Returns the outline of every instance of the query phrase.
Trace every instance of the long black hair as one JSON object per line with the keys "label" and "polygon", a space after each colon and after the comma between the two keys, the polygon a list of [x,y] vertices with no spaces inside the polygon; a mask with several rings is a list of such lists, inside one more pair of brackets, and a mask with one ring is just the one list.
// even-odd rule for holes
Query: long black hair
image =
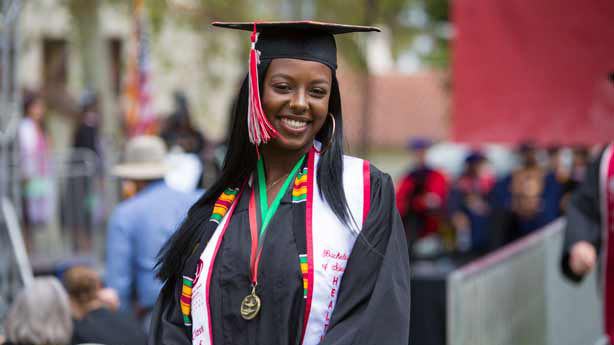
{"label": "long black hair", "polygon": [[[186,218],[180,227],[161,249],[157,266],[157,277],[163,281],[174,281],[179,275],[182,270],[185,260],[198,240],[200,225],[210,217],[211,207],[226,188],[240,186],[256,168],[257,160],[256,148],[248,139],[247,119],[249,92],[248,76],[243,82],[233,107],[230,133],[227,143],[227,152],[223,165],[220,177],[190,209]],[[352,229],[351,223],[355,223],[351,217],[343,188],[343,125],[340,93],[336,74],[332,70],[332,82],[329,103],[329,111],[335,119],[335,127],[334,132],[332,120],[328,118],[315,138],[322,142],[324,150],[321,154],[317,169],[318,183],[321,197],[325,200],[342,223]],[[261,94],[262,94],[264,76],[270,64],[269,60],[263,60],[258,68]]]}

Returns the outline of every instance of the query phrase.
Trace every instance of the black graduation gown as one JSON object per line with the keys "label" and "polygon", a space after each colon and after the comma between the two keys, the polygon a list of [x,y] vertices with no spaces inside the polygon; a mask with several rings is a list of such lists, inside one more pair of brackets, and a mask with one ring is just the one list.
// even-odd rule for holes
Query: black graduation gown
{"label": "black graduation gown", "polygon": [[581,241],[586,241],[590,243],[598,249],[601,247],[602,226],[601,221],[599,180],[600,178],[600,163],[602,159],[603,151],[588,167],[584,181],[578,187],[572,194],[570,201],[566,210],[566,214],[567,222],[564,241],[563,253],[561,263],[563,272],[571,281],[579,281],[584,277],[577,275],[571,270],[569,262],[570,251],[574,244]]}
{"label": "black graduation gown", "polygon": [[[233,215],[219,250],[211,278],[210,303],[214,344],[251,345],[300,345],[305,306],[302,278],[298,258],[301,239],[296,236],[305,234],[305,203],[293,204],[291,200],[291,189],[287,192],[268,228],[259,269],[257,293],[262,300],[262,308],[255,320],[245,321],[240,316],[240,302],[250,291],[251,284],[249,274],[250,239],[248,211],[249,188],[246,188]],[[320,344],[324,345],[363,344],[408,344],[410,290],[409,262],[403,227],[395,205],[395,195],[391,177],[371,166],[371,207],[362,231],[363,238],[358,238],[351,253],[341,284],[336,305],[326,336]],[[154,309],[149,339],[149,345],[192,344],[191,329],[183,325],[179,302],[182,282],[176,282],[173,296],[161,294]],[[203,234],[199,244],[186,263],[186,269],[194,271],[196,263],[215,228],[215,222],[206,222],[201,226]]]}

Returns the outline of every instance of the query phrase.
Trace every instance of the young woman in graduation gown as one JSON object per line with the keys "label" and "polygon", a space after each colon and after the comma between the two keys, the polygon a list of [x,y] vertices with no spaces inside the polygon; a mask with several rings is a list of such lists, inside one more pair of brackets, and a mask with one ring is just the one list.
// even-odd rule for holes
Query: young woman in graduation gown
{"label": "young woman in graduation gown", "polygon": [[376,31],[376,28],[307,22],[260,23],[213,23],[218,26],[251,31],[250,70],[242,86],[235,106],[228,151],[221,177],[190,210],[186,220],[162,250],[158,274],[165,284],[154,309],[149,344],[256,344],[263,345],[338,344],[408,344],[409,312],[409,263],[404,232],[395,204],[395,196],[391,178],[366,161],[344,155],[341,102],[336,74],[336,49],[333,35],[358,31]]}

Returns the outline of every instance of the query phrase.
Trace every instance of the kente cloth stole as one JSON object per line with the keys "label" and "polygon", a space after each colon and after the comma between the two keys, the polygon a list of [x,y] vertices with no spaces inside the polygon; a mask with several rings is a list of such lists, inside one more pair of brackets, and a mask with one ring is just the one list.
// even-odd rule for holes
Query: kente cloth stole
{"label": "kente cloth stole", "polygon": [[[199,259],[194,276],[184,275],[182,277],[182,285],[180,301],[180,307],[184,324],[187,328],[192,326],[191,314],[193,297],[193,288],[198,281],[202,272],[203,262]],[[233,204],[239,192],[239,188],[227,188],[220,196],[215,203],[209,221],[218,224],[222,221],[224,217]],[[197,303],[203,303],[202,297],[197,298]],[[219,232],[217,230],[214,234],[214,236]],[[185,275],[190,273],[184,272]]]}
{"label": "kente cloth stole", "polygon": [[[351,229],[341,223],[325,201],[321,199],[317,183],[317,164],[320,154],[313,148],[307,158],[307,167],[299,171],[295,179],[292,194],[292,203],[306,203],[305,225],[306,253],[298,253],[297,262],[303,274],[305,305],[304,323],[302,329],[302,345],[317,345],[326,334],[337,299],[338,292],[348,260],[356,239],[362,227],[370,208],[370,175],[369,162],[348,156],[344,157],[343,183],[346,197],[355,228]],[[226,192],[220,197],[221,202],[218,209],[218,202],[210,220],[218,223],[217,227],[202,253],[193,279],[184,285],[185,291],[190,293],[189,304],[185,309],[182,296],[182,313],[187,325],[192,327],[192,344],[213,345],[209,300],[210,280],[215,258],[235,207],[243,190],[234,189]]]}
{"label": "kente cloth stole", "polygon": [[611,344],[614,344],[614,144],[610,144],[604,153],[600,166],[600,186],[602,225],[602,274],[603,294],[604,330]]}

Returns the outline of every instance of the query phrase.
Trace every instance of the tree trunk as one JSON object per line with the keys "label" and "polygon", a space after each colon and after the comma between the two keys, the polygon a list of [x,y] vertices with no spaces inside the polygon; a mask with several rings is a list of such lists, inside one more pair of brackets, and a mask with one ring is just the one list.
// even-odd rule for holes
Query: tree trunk
{"label": "tree trunk", "polygon": [[[361,157],[366,158],[369,150],[370,143],[369,139],[371,110],[372,92],[370,70],[368,61],[366,61],[368,55],[367,52],[368,47],[364,46],[363,53],[365,57],[365,68],[363,77],[362,98],[362,107],[360,145],[360,153]],[[376,0],[365,0],[365,25],[369,26],[373,25],[373,22],[376,15]]]}
{"label": "tree trunk", "polygon": [[107,141],[111,140],[119,133],[116,113],[112,90],[110,71],[110,61],[109,47],[100,30],[99,16],[101,0],[69,0],[69,7],[75,27],[77,40],[81,56],[82,78],[83,86],[96,94],[99,101],[101,120],[101,125],[103,140]]}

